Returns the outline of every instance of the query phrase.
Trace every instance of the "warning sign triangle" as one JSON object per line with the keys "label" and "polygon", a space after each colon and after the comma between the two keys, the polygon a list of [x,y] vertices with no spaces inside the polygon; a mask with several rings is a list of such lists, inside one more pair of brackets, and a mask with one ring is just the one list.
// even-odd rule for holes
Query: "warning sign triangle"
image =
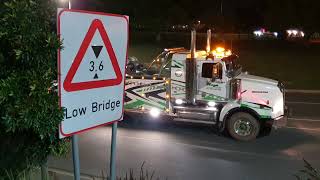
{"label": "warning sign triangle", "polygon": [[[123,77],[114,51],[109,38],[103,24],[99,19],[93,20],[85,37],[83,41],[67,74],[63,84],[65,90],[69,92],[76,91],[105,87],[119,85],[122,81]],[[108,54],[113,68],[116,76],[116,78],[114,79],[99,80],[84,82],[79,82],[73,83],[72,81],[74,77],[77,72],[86,52],[87,51],[97,29],[99,32]],[[100,52],[94,55],[97,56]],[[101,51],[101,49],[97,50]]]}

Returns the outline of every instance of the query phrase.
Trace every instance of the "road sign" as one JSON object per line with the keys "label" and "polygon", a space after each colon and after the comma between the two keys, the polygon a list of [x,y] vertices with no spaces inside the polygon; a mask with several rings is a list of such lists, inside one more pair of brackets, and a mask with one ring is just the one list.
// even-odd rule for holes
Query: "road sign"
{"label": "road sign", "polygon": [[102,125],[116,121],[121,120],[123,115],[124,86],[125,74],[125,68],[127,56],[128,34],[128,17],[120,15],[65,9],[58,14],[58,33],[63,44],[63,48],[58,52],[59,90],[60,105],[64,108],[64,119],[60,125],[60,138],[68,136]]}

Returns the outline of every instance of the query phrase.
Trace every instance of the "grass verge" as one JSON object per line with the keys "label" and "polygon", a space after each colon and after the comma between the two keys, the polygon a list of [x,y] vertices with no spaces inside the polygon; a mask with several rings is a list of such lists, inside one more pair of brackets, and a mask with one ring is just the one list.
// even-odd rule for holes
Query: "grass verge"
{"label": "grass verge", "polygon": [[[282,81],[285,85],[287,89],[299,89],[320,90],[320,58],[319,54],[320,50],[320,46],[314,46],[299,42],[273,41],[233,41],[232,46],[233,52],[240,56],[239,60],[243,67],[244,71],[247,71],[251,74],[270,78]],[[142,62],[148,63],[161,52],[164,48],[181,47],[187,47],[187,44],[177,45],[173,45],[176,43],[169,42],[170,46],[167,47],[165,42],[153,43],[140,42],[131,44],[129,48],[129,56],[135,56]],[[225,46],[231,47],[231,43],[226,41]]]}

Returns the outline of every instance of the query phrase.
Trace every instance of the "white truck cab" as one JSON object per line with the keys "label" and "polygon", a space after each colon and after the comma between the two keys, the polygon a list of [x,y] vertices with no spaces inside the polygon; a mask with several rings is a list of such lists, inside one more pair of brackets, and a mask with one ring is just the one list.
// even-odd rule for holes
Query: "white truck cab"
{"label": "white truck cab", "polygon": [[243,72],[237,56],[232,54],[232,52],[221,47],[204,51],[196,51],[195,48],[188,50],[181,48],[166,49],[146,68],[136,68],[135,62],[129,62],[127,67],[128,71],[125,88],[126,92],[125,105],[125,111],[130,112],[149,113],[153,118],[163,115],[171,116],[173,120],[180,121],[210,124],[214,124],[220,131],[227,130],[232,137],[238,140],[247,141],[254,139],[263,131],[270,132],[272,125],[279,127],[285,125],[286,121],[284,99],[284,87],[280,82],[270,79],[251,75]]}

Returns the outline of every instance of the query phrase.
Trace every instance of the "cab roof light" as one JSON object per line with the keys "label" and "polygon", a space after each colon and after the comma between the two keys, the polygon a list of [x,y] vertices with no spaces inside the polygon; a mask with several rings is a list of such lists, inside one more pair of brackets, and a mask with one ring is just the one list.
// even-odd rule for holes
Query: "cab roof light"
{"label": "cab roof light", "polygon": [[218,53],[224,52],[225,50],[225,48],[221,47],[217,47],[216,50]]}
{"label": "cab roof light", "polygon": [[227,50],[225,53],[225,56],[231,56],[232,54],[231,50]]}
{"label": "cab roof light", "polygon": [[212,55],[215,57],[220,58],[224,58],[232,55],[232,54],[231,50],[226,50],[225,48],[221,47],[217,47],[216,49],[212,51]]}

